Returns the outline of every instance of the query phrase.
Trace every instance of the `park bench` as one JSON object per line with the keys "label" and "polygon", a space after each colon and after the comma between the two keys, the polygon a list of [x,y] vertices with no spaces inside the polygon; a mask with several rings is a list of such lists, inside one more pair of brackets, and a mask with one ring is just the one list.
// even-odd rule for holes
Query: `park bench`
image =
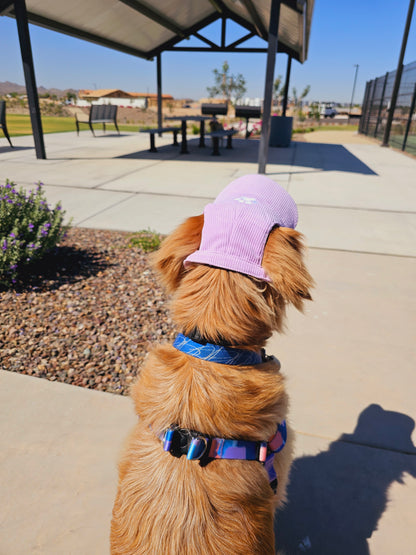
{"label": "park bench", "polygon": [[13,148],[7,128],[6,123],[6,104],[5,100],[0,100],[0,129],[2,129],[5,136],[10,144],[11,148],[12,146]]}
{"label": "park bench", "polygon": [[220,155],[219,146],[219,141],[226,137],[227,137],[227,144],[226,149],[232,149],[232,136],[238,132],[238,131],[233,128],[228,129],[224,129],[211,132],[205,135],[212,138],[213,148],[212,155]]}
{"label": "park bench", "polygon": [[245,136],[246,140],[250,135],[250,131],[249,133],[248,128],[249,118],[261,118],[261,106],[235,105],[235,114],[236,118],[242,117],[246,119],[246,132]]}
{"label": "park bench", "polygon": [[181,129],[178,127],[158,127],[160,128],[144,129],[139,132],[150,134],[150,147],[149,152],[157,152],[157,149],[155,145],[155,134],[162,134],[165,132],[172,132],[174,138],[173,145],[176,146],[179,144],[177,138],[177,136]]}
{"label": "park bench", "polygon": [[118,105],[105,105],[93,104],[90,108],[89,115],[84,117],[76,112],[75,117],[77,132],[79,136],[79,124],[87,124],[90,128],[94,136],[95,136],[93,124],[102,123],[103,125],[103,130],[105,133],[106,127],[105,128],[106,123],[110,123],[114,124],[117,130],[118,134],[120,134],[116,120],[117,116]]}

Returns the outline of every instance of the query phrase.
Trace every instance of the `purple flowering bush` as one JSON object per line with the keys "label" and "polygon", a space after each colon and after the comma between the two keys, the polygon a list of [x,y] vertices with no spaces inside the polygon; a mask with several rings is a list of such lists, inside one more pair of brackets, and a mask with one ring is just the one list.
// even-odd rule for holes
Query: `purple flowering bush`
{"label": "purple flowering bush", "polygon": [[55,247],[63,237],[68,227],[63,224],[65,214],[59,203],[52,209],[47,203],[40,181],[35,188],[27,193],[23,189],[17,190],[14,183],[7,180],[5,185],[0,184],[0,285],[8,287],[15,282],[23,268],[33,261],[38,260],[46,253]]}

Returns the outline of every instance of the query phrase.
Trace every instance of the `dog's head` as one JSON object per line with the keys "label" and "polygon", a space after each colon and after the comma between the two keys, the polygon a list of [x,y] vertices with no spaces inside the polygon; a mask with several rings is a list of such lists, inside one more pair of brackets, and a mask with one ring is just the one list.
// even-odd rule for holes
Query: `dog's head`
{"label": "dog's head", "polygon": [[189,218],[165,239],[154,258],[154,263],[169,293],[173,294],[173,312],[175,320],[185,334],[196,331],[209,342],[219,342],[242,346],[263,345],[274,330],[282,331],[286,304],[292,304],[301,311],[304,299],[311,299],[310,291],[313,281],[305,266],[303,254],[304,250],[301,234],[293,229],[297,221],[296,205],[286,191],[269,179],[259,175],[243,177],[233,182],[219,195],[214,203],[207,206],[203,215]]}

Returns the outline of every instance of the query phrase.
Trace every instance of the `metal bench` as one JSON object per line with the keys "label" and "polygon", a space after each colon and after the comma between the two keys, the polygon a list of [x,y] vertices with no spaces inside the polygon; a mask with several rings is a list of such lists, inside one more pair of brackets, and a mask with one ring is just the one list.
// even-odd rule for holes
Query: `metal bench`
{"label": "metal bench", "polygon": [[249,118],[261,118],[261,106],[235,105],[235,115],[237,118],[242,117],[246,119],[246,131],[245,138],[247,139],[250,135],[248,128]]}
{"label": "metal bench", "polygon": [[6,121],[6,103],[4,100],[0,100],[0,129],[2,129],[4,134],[8,141],[11,147],[13,147],[10,138],[7,128]]}
{"label": "metal bench", "polygon": [[212,155],[220,155],[219,146],[219,141],[225,137],[227,137],[227,144],[226,149],[232,149],[232,136],[238,132],[238,131],[232,128],[230,129],[220,130],[205,134],[212,138],[213,148]]}
{"label": "metal bench", "polygon": [[139,131],[145,133],[149,133],[150,137],[150,147],[149,152],[157,152],[157,149],[155,145],[155,134],[161,134],[165,132],[172,132],[174,138],[173,145],[175,146],[179,145],[177,139],[177,135],[182,130],[178,127],[159,127],[161,128],[144,129]]}
{"label": "metal bench", "polygon": [[93,124],[99,123],[103,123],[103,130],[105,133],[106,127],[106,123],[110,123],[114,124],[117,130],[118,134],[120,134],[116,120],[117,116],[118,105],[105,105],[93,104],[90,108],[89,116],[84,118],[75,113],[75,119],[78,136],[79,134],[79,124],[88,124],[94,136],[95,136]]}

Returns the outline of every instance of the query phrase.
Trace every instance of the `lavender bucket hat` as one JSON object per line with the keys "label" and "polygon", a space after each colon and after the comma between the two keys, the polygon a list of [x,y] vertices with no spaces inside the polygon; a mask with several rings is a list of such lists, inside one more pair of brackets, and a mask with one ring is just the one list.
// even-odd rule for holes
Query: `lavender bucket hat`
{"label": "lavender bucket hat", "polygon": [[255,174],[241,177],[233,181],[221,192],[213,203],[207,205],[204,210],[204,222],[200,247],[184,260],[185,268],[192,263],[204,264],[234,271],[258,278],[265,281],[271,281],[261,264],[263,257],[265,245],[272,229],[277,226],[295,229],[298,219],[298,214],[296,204],[292,197],[282,187],[272,180],[262,175]]}

